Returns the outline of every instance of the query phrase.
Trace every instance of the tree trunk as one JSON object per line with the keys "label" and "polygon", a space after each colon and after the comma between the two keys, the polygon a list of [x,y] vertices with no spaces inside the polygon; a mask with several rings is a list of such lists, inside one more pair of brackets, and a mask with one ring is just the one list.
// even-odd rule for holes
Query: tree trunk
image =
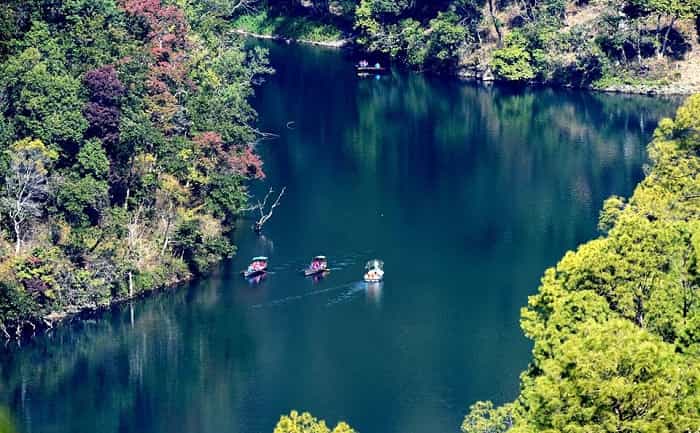
{"label": "tree trunk", "polygon": [[130,189],[131,188],[127,187],[125,196],[124,205],[124,209],[127,210],[128,210],[128,203],[130,196]]}
{"label": "tree trunk", "polygon": [[668,39],[670,32],[673,28],[676,18],[677,17],[673,16],[670,23],[666,30],[662,46],[661,51],[659,54],[659,57],[663,57],[665,54],[668,41]]}
{"label": "tree trunk", "polygon": [[640,328],[644,328],[644,301],[641,295],[636,297],[635,298],[635,321]]}
{"label": "tree trunk", "polygon": [[642,56],[641,49],[642,35],[643,29],[639,22],[637,24],[638,27],[637,32],[638,33],[637,38],[637,48],[636,46],[637,53],[638,63],[641,67],[642,63]]}
{"label": "tree trunk", "polygon": [[9,340],[11,337],[6,328],[4,324],[5,323],[0,322],[0,332],[1,330],[5,337],[5,338]]}
{"label": "tree trunk", "polygon": [[166,231],[166,233],[161,250],[160,255],[161,256],[163,256],[164,255],[168,245],[169,241],[169,237],[167,233]]}
{"label": "tree trunk", "polygon": [[164,255],[168,245],[169,241],[169,232],[171,224],[171,220],[169,217],[166,222],[166,227],[165,227],[163,244],[161,249],[160,256]]}
{"label": "tree trunk", "polygon": [[15,254],[16,256],[20,254],[21,248],[21,234],[20,223],[17,221],[13,221],[15,234],[16,238],[15,247]]}
{"label": "tree trunk", "polygon": [[494,0],[488,0],[489,10],[490,15],[498,38],[498,47],[502,47],[502,35],[498,21],[494,14],[495,13],[494,8],[494,3],[493,5]]}

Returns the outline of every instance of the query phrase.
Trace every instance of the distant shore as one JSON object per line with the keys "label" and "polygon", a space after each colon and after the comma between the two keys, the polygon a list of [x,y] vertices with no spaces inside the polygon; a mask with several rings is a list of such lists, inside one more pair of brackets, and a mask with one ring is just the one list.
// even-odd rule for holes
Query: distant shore
{"label": "distant shore", "polygon": [[[567,88],[601,92],[609,93],[634,94],[653,96],[677,96],[688,95],[700,92],[700,89],[680,83],[674,84],[665,85],[643,84],[634,85],[630,84],[620,84],[604,87],[582,87],[562,86]],[[258,39],[272,40],[289,43],[294,43],[339,49],[349,47],[353,40],[353,37],[338,40],[324,41],[315,41],[304,39],[297,39],[279,35],[270,35],[255,33],[236,28],[233,32],[241,35]],[[455,76],[463,81],[470,82],[480,82],[487,83],[498,82],[501,80],[495,80],[492,75],[484,75],[464,70],[455,71]],[[525,85],[533,85],[552,86],[557,87],[556,83],[528,83]],[[503,82],[510,83],[508,80]]]}
{"label": "distant shore", "polygon": [[343,48],[348,46],[352,42],[352,38],[348,38],[344,39],[327,41],[316,41],[304,39],[298,39],[277,35],[269,35],[250,32],[240,29],[236,29],[232,32],[242,35],[259,39],[262,39],[280,41],[290,43],[297,43],[333,48]]}

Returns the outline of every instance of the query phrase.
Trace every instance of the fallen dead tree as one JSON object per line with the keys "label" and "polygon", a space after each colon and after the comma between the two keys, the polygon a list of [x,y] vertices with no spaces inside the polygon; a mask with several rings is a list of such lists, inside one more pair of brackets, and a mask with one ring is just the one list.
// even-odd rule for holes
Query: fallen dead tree
{"label": "fallen dead tree", "polygon": [[243,209],[244,212],[252,212],[257,211],[260,215],[252,227],[255,232],[259,234],[261,233],[264,225],[272,216],[275,208],[279,206],[282,198],[286,191],[286,186],[281,189],[281,190],[272,204],[268,207],[267,203],[274,194],[275,190],[271,187],[262,201],[258,200],[257,201],[256,205]]}

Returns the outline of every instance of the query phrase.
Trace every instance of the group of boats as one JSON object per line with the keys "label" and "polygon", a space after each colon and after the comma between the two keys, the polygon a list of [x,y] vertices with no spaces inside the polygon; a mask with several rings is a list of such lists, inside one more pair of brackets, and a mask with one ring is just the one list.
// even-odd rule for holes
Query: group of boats
{"label": "group of boats", "polygon": [[378,62],[371,66],[365,59],[356,64],[355,67],[356,72],[359,77],[376,76],[383,75],[387,73],[388,69],[384,67]]}
{"label": "group of boats", "polygon": [[[319,255],[314,257],[306,268],[300,272],[306,277],[317,277],[322,276],[331,271],[328,260],[326,256]],[[263,256],[253,257],[247,269],[240,273],[247,279],[254,279],[264,276],[268,271],[269,258]],[[378,259],[374,259],[367,262],[365,266],[365,272],[363,276],[364,281],[369,282],[379,282],[383,281],[384,275],[384,262]]]}

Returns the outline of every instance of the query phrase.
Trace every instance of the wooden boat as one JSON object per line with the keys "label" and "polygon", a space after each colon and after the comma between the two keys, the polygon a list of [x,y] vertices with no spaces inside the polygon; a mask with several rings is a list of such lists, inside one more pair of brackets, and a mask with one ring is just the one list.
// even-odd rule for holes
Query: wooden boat
{"label": "wooden boat", "polygon": [[328,267],[328,259],[324,256],[317,256],[312,259],[310,264],[303,272],[306,277],[313,276],[321,275],[330,271]]}
{"label": "wooden boat", "polygon": [[388,69],[383,67],[369,66],[365,66],[355,65],[357,75],[369,76],[370,75],[383,75],[387,73]]}
{"label": "wooden boat", "polygon": [[377,259],[372,260],[368,261],[365,267],[366,272],[363,277],[365,282],[374,283],[383,281],[384,273],[383,266],[384,268],[384,262]]}
{"label": "wooden boat", "polygon": [[264,274],[267,272],[268,264],[268,258],[263,256],[259,256],[253,258],[250,264],[247,269],[240,273],[246,278],[253,278]]}

